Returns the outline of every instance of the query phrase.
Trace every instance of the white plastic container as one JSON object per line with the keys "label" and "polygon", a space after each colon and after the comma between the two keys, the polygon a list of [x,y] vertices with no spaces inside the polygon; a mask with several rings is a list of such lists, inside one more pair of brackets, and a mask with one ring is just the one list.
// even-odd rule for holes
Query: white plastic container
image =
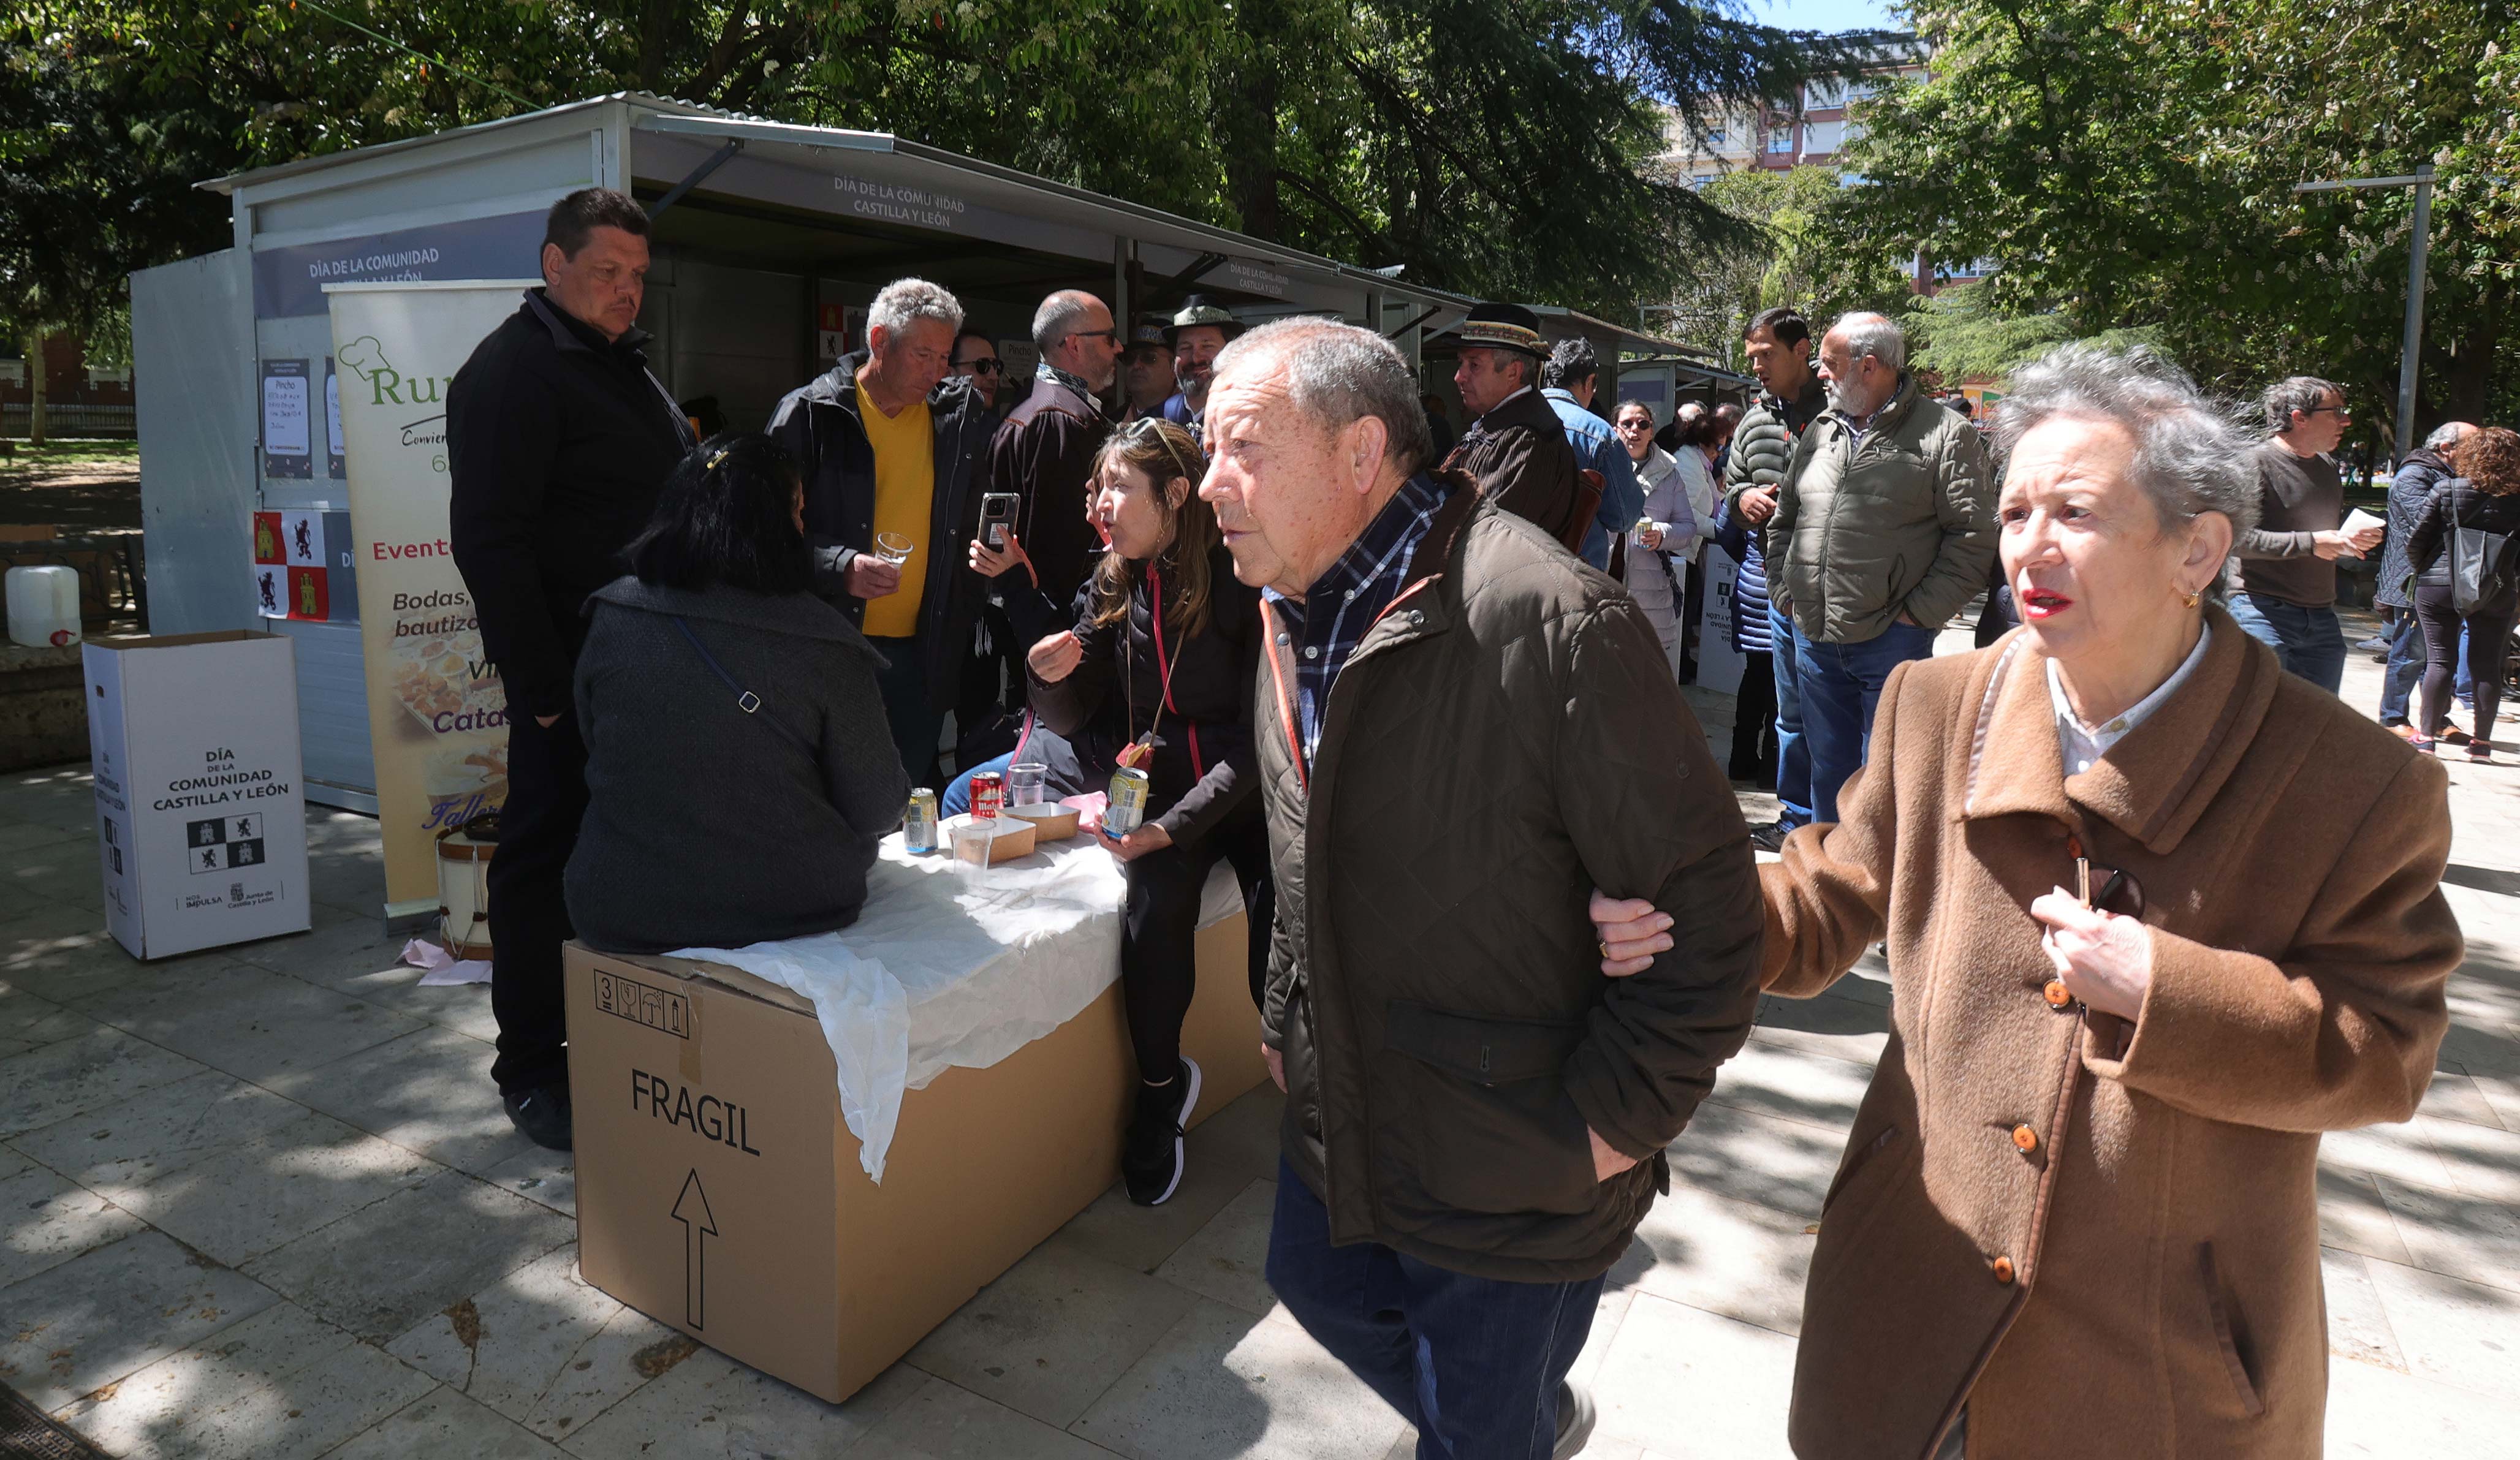
{"label": "white plastic container", "polygon": [[5,592],[9,636],[16,643],[31,647],[64,647],[81,642],[80,579],[76,569],[61,565],[10,567],[5,576]]}

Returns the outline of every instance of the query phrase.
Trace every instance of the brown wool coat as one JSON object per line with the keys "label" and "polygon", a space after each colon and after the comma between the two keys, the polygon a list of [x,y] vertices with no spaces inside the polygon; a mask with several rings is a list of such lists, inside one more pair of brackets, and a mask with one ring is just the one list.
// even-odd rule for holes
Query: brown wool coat
{"label": "brown wool coat", "polygon": [[[1828,1196],[1807,1290],[1789,1437],[1803,1460],[1926,1457],[1965,1403],[1970,1459],[2315,1458],[2321,1446],[2327,1355],[2315,1192],[2319,1132],[2410,1117],[2447,1026],[2443,989],[2463,943],[2439,887],[2451,838],[2443,770],[2296,676],[2215,608],[2207,655],[2186,685],[2085,774],[2065,779],[2043,658],[2020,630],[1984,651],[1904,665],[1884,689],[1868,768],[1841,793],[1842,823],[1800,830],[1762,876],[1769,912],[1764,980],[1776,994],[1816,995],[1886,934],[1894,982],[1894,1027]],[[2067,836],[2078,834],[2094,864],[2138,877],[2154,945],[2153,984],[2138,1021],[2050,1009],[2034,898],[2076,881]]]}

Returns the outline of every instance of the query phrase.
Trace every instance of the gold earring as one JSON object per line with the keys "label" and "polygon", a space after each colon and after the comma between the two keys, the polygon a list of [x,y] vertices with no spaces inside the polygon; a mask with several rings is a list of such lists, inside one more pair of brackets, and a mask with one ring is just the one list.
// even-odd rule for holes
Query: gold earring
{"label": "gold earring", "polygon": [[2190,609],[2198,607],[2201,599],[2202,589],[2187,592],[2182,595],[2184,606]]}

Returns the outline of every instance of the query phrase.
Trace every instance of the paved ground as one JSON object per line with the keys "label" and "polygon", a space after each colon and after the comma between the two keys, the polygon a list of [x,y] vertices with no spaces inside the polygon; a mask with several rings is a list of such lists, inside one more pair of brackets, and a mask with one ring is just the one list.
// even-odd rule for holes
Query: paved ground
{"label": "paved ground", "polygon": [[[87,777],[75,768],[0,781],[0,1379],[120,1456],[295,1458],[887,1456],[887,1460],[1377,1459],[1411,1452],[1403,1428],[1277,1311],[1259,1274],[1273,1187],[1275,1095],[1249,1095],[1192,1136],[1190,1176],[1173,1204],[1149,1214],[1108,1193],[845,1406],[828,1406],[683,1340],[576,1280],[570,1168],[511,1133],[485,1082],[493,1028],[481,989],[420,990],[368,920],[382,892],[373,823],[315,814],[314,933],[142,968],[99,933]],[[2449,889],[2472,951],[2450,995],[2455,1022],[2424,1112],[2410,1125],[2330,1138],[2322,1187],[2333,1379],[2330,1453],[2419,1457],[2510,1455],[2520,1408],[2520,769],[2451,764],[2459,835]],[[1813,1221],[1884,1030],[1888,991],[1874,967],[1810,1003],[1775,1003],[1673,1155],[1678,1182],[1617,1270],[1581,1364],[1602,1404],[1596,1460],[1778,1457]],[[2375,700],[2377,668],[2358,658],[2347,692],[2360,705]],[[1718,738],[1725,699],[1703,706]]]}

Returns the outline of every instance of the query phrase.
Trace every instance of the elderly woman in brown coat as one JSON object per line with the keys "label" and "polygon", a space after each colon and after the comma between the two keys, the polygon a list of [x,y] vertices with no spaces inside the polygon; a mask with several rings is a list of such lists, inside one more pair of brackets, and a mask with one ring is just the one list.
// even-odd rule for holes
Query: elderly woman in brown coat
{"label": "elderly woman in brown coat", "polygon": [[[2463,946],[2438,886],[2451,838],[2439,766],[2293,675],[2211,600],[2232,540],[2256,509],[2242,462],[2247,445],[2159,356],[2067,347],[2016,375],[1997,426],[2010,463],[1999,502],[2002,561],[2026,623],[1986,650],[1907,664],[1886,685],[1868,766],[1841,800],[1843,821],[1797,831],[1763,876],[1768,911],[1765,984],[1785,996],[1815,996],[1887,935],[1895,1025],[1829,1192],[1808,1284],[1788,1437],[1804,1460],[2299,1458],[2320,1452],[2327,1358],[2315,1189],[2320,1132],[2411,1116],[2446,1026],[2444,985]],[[1654,942],[1652,916],[1600,901],[1608,971]]]}

